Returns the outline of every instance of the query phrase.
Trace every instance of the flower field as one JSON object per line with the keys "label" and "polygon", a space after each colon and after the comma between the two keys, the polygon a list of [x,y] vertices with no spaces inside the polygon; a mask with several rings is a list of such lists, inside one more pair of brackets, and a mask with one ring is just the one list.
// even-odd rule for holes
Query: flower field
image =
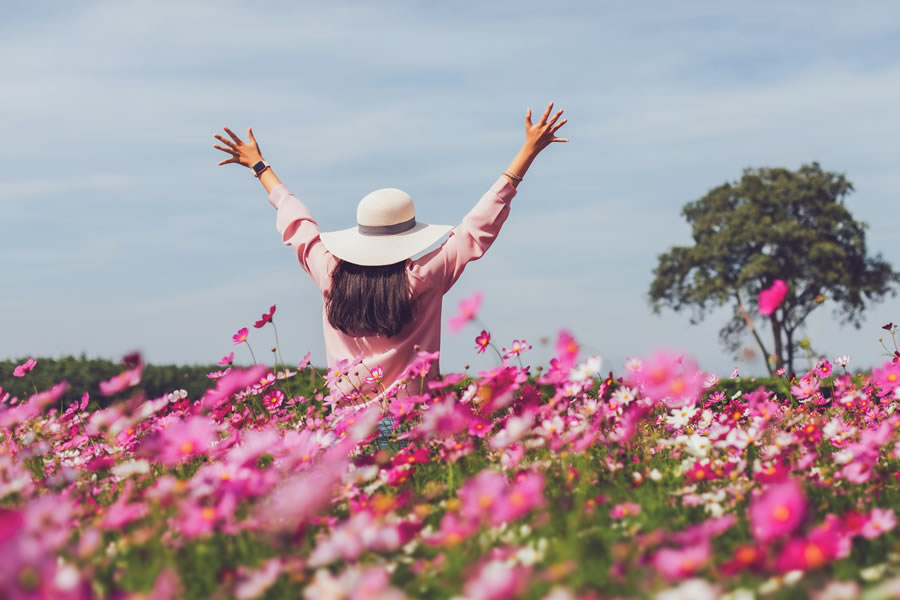
{"label": "flower field", "polygon": [[[141,357],[129,356],[121,373],[100,385],[101,394],[115,401],[103,408],[87,394],[69,406],[59,406],[66,381],[18,399],[0,389],[0,598],[375,598],[566,599],[583,598],[900,598],[900,414],[900,362],[892,361],[855,377],[825,360],[790,383],[787,395],[741,379],[734,395],[717,391],[718,378],[701,370],[689,357],[665,352],[628,360],[619,373],[603,373],[600,358],[582,356],[576,338],[562,331],[549,366],[529,366],[529,344],[519,339],[497,349],[485,330],[474,341],[476,351],[497,350],[497,367],[487,372],[446,374],[439,382],[423,378],[437,355],[424,353],[406,371],[406,388],[379,395],[379,369],[373,368],[366,380],[375,391],[341,392],[340,384],[359,362],[337,364],[307,397],[296,390],[310,375],[310,365],[238,368],[227,355],[202,396],[192,398],[177,390],[156,399],[141,394]],[[42,365],[33,359],[0,376],[27,378]],[[251,332],[244,328],[234,336],[235,344],[247,343]],[[274,305],[256,328],[273,323]]]}

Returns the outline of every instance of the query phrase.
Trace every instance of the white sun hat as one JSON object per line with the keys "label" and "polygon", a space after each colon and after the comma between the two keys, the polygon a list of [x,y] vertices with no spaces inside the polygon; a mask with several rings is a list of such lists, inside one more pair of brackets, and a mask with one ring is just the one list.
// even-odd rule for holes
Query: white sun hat
{"label": "white sun hat", "polygon": [[320,233],[320,240],[332,254],[345,261],[364,266],[388,265],[403,261],[427,249],[452,230],[452,226],[426,224],[416,221],[413,201],[407,193],[395,188],[383,188],[370,193],[359,202],[357,210],[357,226],[344,230]]}

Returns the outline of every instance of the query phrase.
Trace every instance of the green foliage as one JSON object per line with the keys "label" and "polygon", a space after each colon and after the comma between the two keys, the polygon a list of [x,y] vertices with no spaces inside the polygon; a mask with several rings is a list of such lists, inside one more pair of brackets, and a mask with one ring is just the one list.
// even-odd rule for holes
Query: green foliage
{"label": "green foliage", "polygon": [[[900,277],[880,255],[868,256],[865,238],[865,224],[853,219],[843,200],[854,188],[843,175],[822,170],[816,162],[794,171],[782,168],[746,169],[738,182],[720,185],[698,200],[686,204],[681,212],[692,229],[693,246],[675,247],[660,255],[648,296],[656,313],[665,307],[678,311],[691,309],[691,323],[699,322],[714,309],[731,304],[734,315],[720,331],[720,339],[731,352],[738,350],[749,327],[765,356],[792,370],[798,331],[809,314],[827,299],[836,303],[835,316],[859,328],[866,305],[895,294]],[[767,349],[749,315],[758,315],[758,294],[778,279],[787,282],[789,291],[783,303],[768,319],[772,329],[774,349]]]}

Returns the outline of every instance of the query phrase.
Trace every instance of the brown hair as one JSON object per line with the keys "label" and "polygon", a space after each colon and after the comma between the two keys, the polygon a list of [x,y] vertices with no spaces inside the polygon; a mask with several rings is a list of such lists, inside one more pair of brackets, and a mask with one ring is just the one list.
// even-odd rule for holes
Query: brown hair
{"label": "brown hair", "polygon": [[365,335],[378,334],[390,337],[398,334],[413,318],[414,305],[406,272],[406,261],[383,266],[362,266],[339,259],[331,275],[333,281],[326,301],[327,319],[333,327],[349,335]]}

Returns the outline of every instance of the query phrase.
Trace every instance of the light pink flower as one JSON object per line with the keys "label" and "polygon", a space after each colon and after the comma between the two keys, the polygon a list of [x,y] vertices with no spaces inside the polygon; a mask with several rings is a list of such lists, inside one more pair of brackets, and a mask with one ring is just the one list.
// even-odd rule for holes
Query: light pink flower
{"label": "light pink flower", "polygon": [[614,506],[610,511],[610,517],[617,519],[638,515],[641,511],[640,505],[630,502],[626,502]]}
{"label": "light pink flower", "polygon": [[234,352],[229,353],[229,354],[224,356],[217,364],[220,366],[224,366],[232,364],[234,356]]}
{"label": "light pink flower", "polygon": [[13,372],[13,376],[21,378],[25,376],[29,372],[35,368],[37,361],[29,357],[26,362],[22,364],[15,367]]}
{"label": "light pink flower", "polygon": [[873,539],[893,529],[896,525],[896,519],[892,509],[887,509],[873,508],[866,523],[863,526],[860,533],[868,539]]}
{"label": "light pink flower", "polygon": [[524,340],[519,340],[515,339],[510,348],[503,348],[503,358],[505,359],[509,358],[513,356],[518,356],[524,351],[532,349],[532,346]]}
{"label": "light pink flower", "polygon": [[518,597],[523,592],[527,589],[530,573],[530,568],[513,566],[505,562],[491,561],[486,564],[471,578],[466,582],[464,590],[467,597],[482,600],[504,600]]}
{"label": "light pink flower", "polygon": [[176,421],[162,431],[157,441],[156,450],[160,462],[167,466],[174,466],[199,455],[206,453],[210,448],[211,444],[216,438],[216,424],[207,416],[193,416],[183,421]]}
{"label": "light pink flower", "polygon": [[631,385],[639,386],[643,395],[654,401],[664,402],[668,408],[677,408],[695,403],[702,392],[704,375],[693,360],[683,355],[675,355],[661,349],[650,359],[644,362],[643,367],[640,371],[630,373],[627,380]]}
{"label": "light pink flower", "polygon": [[477,521],[483,519],[488,520],[503,502],[509,485],[506,476],[496,471],[485,469],[465,483],[459,493],[461,504],[461,512],[464,517]]}
{"label": "light pink flower", "polygon": [[108,396],[118,393],[129,387],[132,387],[139,384],[141,380],[143,365],[139,365],[131,369],[124,371],[118,375],[107,381],[101,382],[99,386],[101,394]]}
{"label": "light pink flower", "polygon": [[457,332],[462,329],[465,325],[476,317],[482,303],[483,295],[479,290],[473,294],[470,298],[464,299],[459,303],[459,312],[448,320],[448,324],[452,332]]}
{"label": "light pink flower", "polygon": [[710,548],[709,541],[705,539],[698,543],[678,549],[668,548],[662,548],[655,553],[652,558],[652,563],[657,570],[665,576],[668,580],[672,581],[688,577],[704,566],[710,556]]}
{"label": "light pink flower", "polygon": [[305,369],[310,363],[311,356],[311,352],[308,352],[304,357],[298,364],[298,369],[301,370]]}
{"label": "light pink flower", "polygon": [[789,480],[783,483],[770,485],[759,498],[754,499],[751,503],[749,510],[751,529],[755,539],[761,543],[767,543],[781,537],[789,535],[802,523],[806,515],[807,503],[800,485],[795,480]]}
{"label": "light pink flower", "polygon": [[771,287],[760,292],[758,300],[759,312],[763,315],[768,316],[772,314],[783,301],[788,291],[788,286],[784,281],[779,279],[774,281]]}

